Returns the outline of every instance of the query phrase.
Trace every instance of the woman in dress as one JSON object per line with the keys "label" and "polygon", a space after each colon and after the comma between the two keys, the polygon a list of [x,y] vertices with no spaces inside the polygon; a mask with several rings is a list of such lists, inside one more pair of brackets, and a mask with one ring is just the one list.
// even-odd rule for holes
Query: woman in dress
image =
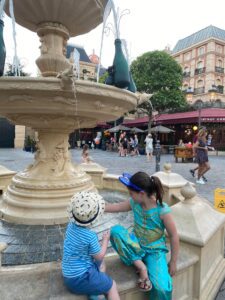
{"label": "woman in dress", "polygon": [[196,183],[201,184],[205,184],[204,175],[208,170],[209,172],[210,166],[208,160],[208,153],[207,142],[206,138],[207,134],[206,128],[202,128],[199,132],[197,141],[195,145],[196,156],[196,160],[199,166],[198,173],[198,177]]}

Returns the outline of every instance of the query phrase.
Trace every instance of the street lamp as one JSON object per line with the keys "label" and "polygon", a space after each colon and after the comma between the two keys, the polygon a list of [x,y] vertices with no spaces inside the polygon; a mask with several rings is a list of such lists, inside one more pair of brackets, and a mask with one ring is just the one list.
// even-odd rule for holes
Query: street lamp
{"label": "street lamp", "polygon": [[186,97],[187,101],[191,103],[193,98],[193,94],[194,94],[193,88],[189,87],[188,87],[186,91]]}
{"label": "street lamp", "polygon": [[215,99],[218,92],[218,90],[216,86],[216,85],[213,84],[211,88],[208,90],[210,97],[210,102],[213,102]]}

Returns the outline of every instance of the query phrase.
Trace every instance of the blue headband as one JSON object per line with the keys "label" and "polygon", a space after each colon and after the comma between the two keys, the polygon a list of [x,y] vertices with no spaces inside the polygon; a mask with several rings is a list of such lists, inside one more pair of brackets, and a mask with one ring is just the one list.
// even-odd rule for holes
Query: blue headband
{"label": "blue headband", "polygon": [[134,184],[130,181],[130,178],[133,176],[128,173],[123,173],[122,176],[119,177],[119,181],[129,188],[131,188],[135,190],[141,192],[139,191],[143,191],[143,189]]}

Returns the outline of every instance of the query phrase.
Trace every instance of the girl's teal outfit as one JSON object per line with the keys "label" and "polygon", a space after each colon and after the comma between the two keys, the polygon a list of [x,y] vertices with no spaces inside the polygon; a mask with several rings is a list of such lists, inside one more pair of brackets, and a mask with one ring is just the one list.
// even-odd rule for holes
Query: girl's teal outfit
{"label": "girl's teal outfit", "polygon": [[167,204],[163,202],[163,206],[157,205],[157,207],[144,211],[140,204],[136,203],[131,198],[130,202],[134,215],[134,228],[127,229],[120,225],[112,226],[111,233],[111,242],[113,247],[117,252],[123,262],[127,265],[132,265],[134,260],[143,260],[148,270],[149,278],[153,286],[152,290],[150,292],[150,300],[172,300],[172,279],[169,274],[167,265],[166,254],[168,251],[166,245],[164,229],[165,229],[163,222],[160,218],[161,215],[169,213],[171,210]]}

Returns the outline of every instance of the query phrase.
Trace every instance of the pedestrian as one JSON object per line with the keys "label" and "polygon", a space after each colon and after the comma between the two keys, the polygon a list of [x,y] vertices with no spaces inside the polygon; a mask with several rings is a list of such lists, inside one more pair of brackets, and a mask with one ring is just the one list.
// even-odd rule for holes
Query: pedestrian
{"label": "pedestrian", "polygon": [[212,145],[212,135],[210,134],[208,134],[207,141],[207,147],[209,151],[215,151],[215,149]]}
{"label": "pedestrian", "polygon": [[153,147],[153,141],[152,136],[150,133],[146,136],[145,141],[146,145],[146,149],[147,161],[150,161],[152,159]]}
{"label": "pedestrian", "polygon": [[207,142],[206,138],[207,134],[206,128],[203,128],[199,130],[198,137],[197,141],[195,145],[196,156],[196,160],[199,166],[198,171],[198,177],[196,183],[201,184],[205,184],[206,180],[207,180],[204,176],[204,175],[208,170],[209,172],[210,166],[208,160],[208,153]]}
{"label": "pedestrian", "polygon": [[126,136],[123,138],[123,148],[124,156],[127,157],[128,155],[128,140]]}
{"label": "pedestrian", "polygon": [[139,149],[138,150],[139,144],[138,138],[136,133],[134,136],[134,153],[139,156],[140,156]]}
{"label": "pedestrian", "polygon": [[181,147],[185,147],[185,145],[182,139],[180,139],[178,143],[178,146]]}
{"label": "pedestrian", "polygon": [[[106,204],[105,212],[118,213],[132,210],[134,217],[134,227],[130,229],[125,229],[122,225],[117,225],[111,228],[111,236],[110,240],[113,247],[118,253],[122,261],[127,265],[134,265],[137,269],[139,275],[138,286],[140,290],[145,292],[150,291],[150,299],[168,300],[172,300],[172,277],[176,271],[176,265],[178,254],[179,240],[174,221],[170,213],[171,209],[167,204],[162,202],[163,194],[163,189],[160,180],[155,176],[150,176],[143,172],[138,172],[132,175],[125,173],[118,179],[127,187],[131,198],[129,200],[114,204]],[[166,244],[166,240],[164,230],[166,229],[170,241],[171,257],[167,266],[166,254],[168,251]]]}
{"label": "pedestrian", "polygon": [[89,154],[89,146],[88,144],[84,144],[83,146],[82,153],[82,159],[83,163],[90,163],[92,159],[91,158]]}
{"label": "pedestrian", "polygon": [[[198,163],[197,162],[196,155],[196,151],[195,146],[198,139],[198,133],[194,136],[193,141],[193,147],[192,145],[193,154],[194,162]],[[196,165],[198,166],[193,169],[190,169],[190,172],[193,177],[195,177],[195,172],[199,169],[199,165]],[[207,181],[207,179],[203,176],[204,181]],[[204,127],[200,127],[199,130],[201,130],[202,128],[206,128]]]}
{"label": "pedestrian", "polygon": [[[120,299],[115,281],[105,273],[105,266],[103,262],[103,259],[106,253],[108,244],[110,237],[110,233],[106,231],[103,235],[102,246],[100,246],[97,235],[91,228],[92,226],[104,213],[105,203],[103,199],[99,194],[92,192],[83,192],[75,193],[71,200],[71,203],[68,209],[69,221],[66,232],[66,236],[64,242],[64,246],[62,264],[62,272],[65,285],[72,293],[77,294],[88,295],[89,299],[93,299],[92,295],[98,295],[107,294],[107,299],[114,300],[118,300]],[[99,299],[95,297],[94,299]]]}
{"label": "pedestrian", "polygon": [[118,151],[119,149],[119,156],[124,157],[123,140],[124,142],[124,134],[122,131],[121,134],[120,134],[118,142],[119,144]]}

